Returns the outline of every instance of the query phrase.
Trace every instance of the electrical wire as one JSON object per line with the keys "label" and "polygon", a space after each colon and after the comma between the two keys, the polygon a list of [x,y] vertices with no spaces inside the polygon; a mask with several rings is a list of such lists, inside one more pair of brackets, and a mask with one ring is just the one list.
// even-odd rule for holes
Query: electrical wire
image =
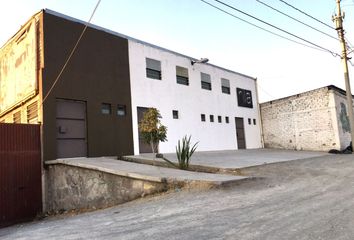
{"label": "electrical wire", "polygon": [[332,54],[334,57],[339,56],[340,56],[339,54],[332,51],[328,49],[310,41],[298,36],[297,35],[283,29],[267,22],[261,19],[254,16],[234,7],[219,0],[213,0],[236,11],[243,14],[260,22],[264,24],[274,28],[285,33],[303,41],[309,44],[328,52]]}
{"label": "electrical wire", "polygon": [[273,7],[268,4],[265,3],[259,0],[255,0],[259,3],[279,13],[299,23],[312,29],[329,37],[338,41],[338,38],[333,36],[318,29],[293,17]]}
{"label": "electrical wire", "polygon": [[71,59],[80,42],[90,23],[101,1],[102,0],[98,0],[98,1],[89,19],[86,23],[83,30],[80,35],[77,41],[69,55],[63,66],[60,71],[55,80],[51,86],[48,92],[43,99],[41,105],[43,105],[45,101],[48,97],[50,93],[51,93],[55,86],[58,82],[61,76]]}
{"label": "electrical wire", "polygon": [[274,99],[276,99],[276,97],[271,94],[264,89],[259,83],[257,80],[257,85],[260,90],[271,98]]}
{"label": "electrical wire", "polygon": [[283,0],[277,0],[288,6],[294,9],[310,18],[330,28],[334,30],[336,29],[330,25],[329,25],[318,19],[305,12],[294,6],[290,4]]}
{"label": "electrical wire", "polygon": [[239,20],[257,28],[269,33],[273,35],[277,36],[281,38],[292,42],[303,46],[317,50],[324,52],[328,52],[325,50],[305,44],[301,42],[291,39],[276,33],[262,27],[250,22],[239,17],[235,15],[208,2],[204,0],[199,0],[206,4],[218,10]]}

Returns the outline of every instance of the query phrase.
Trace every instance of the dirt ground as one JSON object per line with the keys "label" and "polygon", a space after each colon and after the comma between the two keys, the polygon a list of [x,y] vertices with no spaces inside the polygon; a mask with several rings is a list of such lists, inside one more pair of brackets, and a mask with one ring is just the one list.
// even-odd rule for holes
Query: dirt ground
{"label": "dirt ground", "polygon": [[308,159],[286,162],[247,169],[242,172],[261,178],[224,189],[215,189],[207,191],[176,191],[161,195],[142,199],[108,209],[72,216],[62,216],[50,217],[40,221],[0,229],[0,239],[177,239],[269,239],[273,240],[296,239],[354,239],[354,155],[331,155]]}

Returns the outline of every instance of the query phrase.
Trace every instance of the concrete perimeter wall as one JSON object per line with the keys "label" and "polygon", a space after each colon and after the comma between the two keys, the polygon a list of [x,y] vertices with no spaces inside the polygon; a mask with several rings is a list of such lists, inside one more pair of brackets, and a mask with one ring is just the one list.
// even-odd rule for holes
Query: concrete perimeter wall
{"label": "concrete perimeter wall", "polygon": [[338,133],[338,127],[336,113],[336,107],[333,90],[326,87],[316,90],[261,104],[261,113],[265,147],[270,148],[279,148],[301,150],[327,151],[330,149],[339,149],[340,145]]}
{"label": "concrete perimeter wall", "polygon": [[65,210],[75,210],[107,207],[119,204],[139,198],[146,195],[167,190],[167,184],[160,182],[153,182],[134,179],[94,170],[77,167],[56,164],[48,166],[46,185],[46,202],[45,211],[53,212]]}

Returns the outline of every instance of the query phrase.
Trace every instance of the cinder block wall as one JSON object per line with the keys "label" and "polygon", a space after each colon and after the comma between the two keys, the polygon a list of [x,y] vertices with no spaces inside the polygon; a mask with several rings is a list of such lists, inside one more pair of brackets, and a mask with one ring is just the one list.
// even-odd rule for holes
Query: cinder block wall
{"label": "cinder block wall", "polygon": [[261,110],[263,133],[265,147],[270,148],[277,148],[301,150],[327,151],[330,149],[339,149],[340,145],[338,133],[338,126],[336,116],[336,111],[333,91],[326,87],[319,89],[261,104]]}

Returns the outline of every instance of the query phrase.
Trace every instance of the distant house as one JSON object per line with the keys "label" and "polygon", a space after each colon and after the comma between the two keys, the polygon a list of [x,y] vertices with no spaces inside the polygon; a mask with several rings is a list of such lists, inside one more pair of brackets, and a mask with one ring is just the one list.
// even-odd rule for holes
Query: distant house
{"label": "distant house", "polygon": [[65,70],[54,88],[51,88],[82,31],[85,23],[81,21],[50,10],[42,10],[31,18],[0,50],[0,122],[15,123],[40,123],[42,127],[43,160],[50,160],[58,158],[86,156],[90,157],[135,154],[151,151],[139,138],[138,123],[147,107],[154,107],[160,110],[163,124],[168,127],[167,141],[160,145],[161,152],[173,152],[178,139],[189,133],[194,141],[199,141],[198,151],[252,148],[261,148],[260,124],[258,102],[256,91],[256,79],[248,76],[207,63],[191,63],[196,59],[90,24]]}
{"label": "distant house", "polygon": [[345,91],[335,86],[331,85],[310,91],[261,104],[261,110],[263,133],[265,147],[304,150],[327,151],[331,149],[344,149],[350,144],[350,128],[346,100]]}

